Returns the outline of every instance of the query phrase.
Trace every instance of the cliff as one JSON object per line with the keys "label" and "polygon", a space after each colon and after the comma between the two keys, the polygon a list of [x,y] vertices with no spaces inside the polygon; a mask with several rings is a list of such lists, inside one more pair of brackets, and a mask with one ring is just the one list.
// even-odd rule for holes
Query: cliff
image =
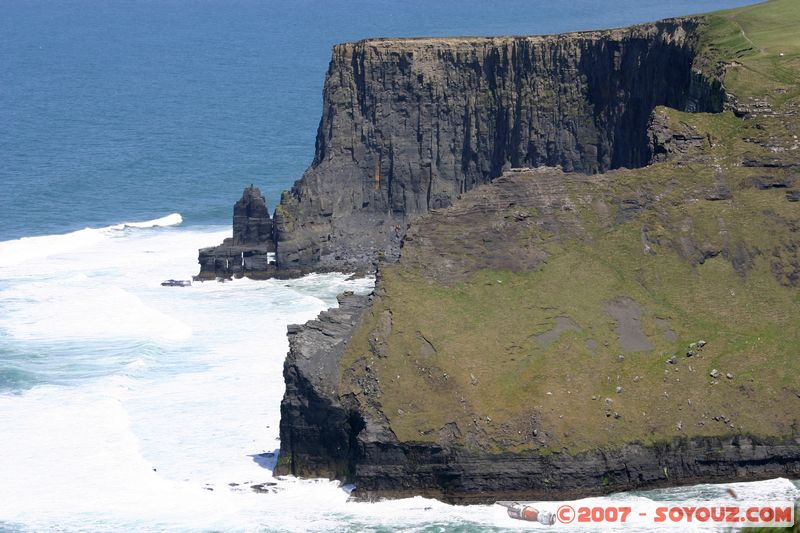
{"label": "cliff", "polygon": [[[423,494],[454,502],[562,498],[683,483],[738,481],[800,474],[800,324],[800,216],[796,175],[800,169],[800,6],[791,0],[776,0],[748,8],[622,30],[535,38],[370,41],[337,47],[326,87],[326,112],[321,123],[316,162],[276,210],[278,266],[355,265],[384,252],[373,298],[344,297],[342,307],[307,325],[291,327],[281,425],[281,452],[276,473],[354,481],[357,497],[370,498]],[[393,70],[374,72],[375,53]]]}
{"label": "cliff", "polygon": [[679,110],[717,112],[723,109],[724,94],[718,81],[692,68],[697,56],[699,19],[685,18],[624,29],[549,36],[445,39],[369,40],[335,46],[326,81],[314,163],[290,191],[284,194],[275,216],[278,267],[289,269],[369,269],[374,261],[395,260],[408,222],[432,209],[448,206],[461,194],[500,175],[505,168],[557,166],[568,172],[597,173],[620,167],[641,167],[653,158],[646,132],[653,107],[662,104]]}
{"label": "cliff", "polygon": [[[392,327],[391,314],[381,313],[377,334],[372,332],[370,362],[361,361],[342,370],[342,358],[352,334],[372,299],[347,293],[339,297],[339,307],[326,312],[304,326],[289,326],[290,351],[284,369],[287,390],[281,408],[281,451],[276,473],[312,477],[328,477],[357,483],[354,495],[361,499],[423,495],[454,503],[490,503],[504,499],[567,499],[637,488],[800,475],[800,437],[763,437],[741,434],[677,435],[664,441],[615,443],[571,453],[542,446],[528,451],[509,445],[486,448],[479,442],[496,430],[488,418],[461,427],[453,420],[414,439],[399,439],[386,416],[380,410],[382,396],[388,392],[380,383],[386,376],[374,359],[387,356],[384,343]],[[532,417],[523,424],[525,435],[518,441],[533,440],[543,443],[552,438],[533,401],[529,407]],[[358,393],[347,392],[339,385],[342,379],[357,384]],[[726,428],[726,422],[715,415],[707,422]],[[452,388],[445,378],[430,376],[439,380],[438,387]],[[600,410],[607,407],[608,400],[597,402]],[[610,417],[616,424],[620,418],[616,412]],[[425,386],[414,394],[427,394]],[[586,420],[592,413],[581,413]]]}

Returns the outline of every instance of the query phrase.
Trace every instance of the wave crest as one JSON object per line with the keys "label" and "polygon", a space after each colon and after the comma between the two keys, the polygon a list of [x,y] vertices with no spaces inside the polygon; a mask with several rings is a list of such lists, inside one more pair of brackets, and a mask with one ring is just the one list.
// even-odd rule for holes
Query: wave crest
{"label": "wave crest", "polygon": [[121,231],[132,229],[147,229],[179,225],[184,221],[180,213],[173,213],[166,216],[151,220],[139,222],[125,222],[100,228],[86,228],[68,233],[28,237],[0,242],[0,267],[15,265],[29,261],[72,251],[95,244]]}

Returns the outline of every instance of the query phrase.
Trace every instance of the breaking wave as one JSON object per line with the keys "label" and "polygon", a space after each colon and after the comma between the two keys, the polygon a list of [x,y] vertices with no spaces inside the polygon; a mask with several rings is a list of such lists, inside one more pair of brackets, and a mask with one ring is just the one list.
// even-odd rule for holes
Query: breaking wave
{"label": "breaking wave", "polygon": [[[505,523],[494,506],[453,506],[422,498],[372,503],[348,503],[348,488],[331,481],[272,477],[271,467],[277,459],[287,324],[305,322],[336,302],[336,295],[345,290],[370,291],[372,279],[350,280],[339,274],[312,274],[301,279],[194,283],[187,287],[161,287],[163,279],[189,279],[197,270],[197,249],[230,236],[230,227],[175,228],[181,221],[178,214],[154,220],[0,243],[0,473],[0,530],[67,531],[399,531],[482,530],[522,525]],[[700,496],[726,497],[723,486],[704,485],[651,493],[613,495],[591,501],[642,501],[648,498],[686,499]],[[739,495],[766,500],[798,493],[790,481],[781,479],[736,486]]]}
{"label": "breaking wave", "polygon": [[140,222],[126,222],[100,228],[86,228],[64,234],[25,237],[18,239],[0,242],[0,267],[24,263],[35,259],[39,259],[95,245],[111,237],[116,233],[128,229],[146,229],[181,225],[183,221],[182,216],[176,212],[161,218]]}

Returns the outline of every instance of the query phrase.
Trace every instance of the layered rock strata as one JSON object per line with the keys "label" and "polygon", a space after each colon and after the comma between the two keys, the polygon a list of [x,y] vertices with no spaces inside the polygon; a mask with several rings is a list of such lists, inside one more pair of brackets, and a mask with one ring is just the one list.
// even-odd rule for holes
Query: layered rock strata
{"label": "layered rock strata", "polygon": [[[287,388],[281,407],[281,453],[276,473],[335,479],[355,483],[354,497],[367,500],[422,495],[453,503],[489,503],[505,499],[570,499],[612,492],[687,484],[800,476],[800,433],[787,426],[785,435],[771,438],[747,434],[730,426],[730,434],[683,435],[680,426],[659,440],[596,447],[578,452],[548,448],[546,430],[521,426],[503,430],[490,421],[464,424],[455,412],[443,415],[449,422],[418,434],[418,438],[398,438],[393,425],[409,413],[386,411],[396,371],[407,381],[409,364],[401,363],[389,376],[381,369],[392,356],[418,361],[418,370],[436,389],[460,394],[456,380],[436,368],[437,348],[418,332],[419,346],[404,344],[405,356],[390,351],[392,330],[398,328],[391,306],[375,308],[375,302],[391,302],[380,276],[373,297],[343,295],[339,308],[324,312],[319,319],[289,329],[290,352],[283,370]],[[664,214],[661,204],[676,205],[676,198],[651,190],[653,183],[642,182],[636,189],[625,185],[627,170],[598,175],[567,174],[558,169],[511,169],[493,183],[470,192],[450,208],[431,212],[412,226],[405,239],[400,267],[420,274],[434,289],[463,282],[476,272],[530,272],[544,265],[564,242],[593,242],[592,232],[586,225],[585,210],[597,213],[591,219],[604,234],[631,223],[640,225],[648,213]],[[649,242],[643,225],[642,254],[675,254],[691,265],[703,263],[696,256],[703,243],[690,243],[677,232]],[[368,311],[377,316],[367,332],[367,350],[355,360],[343,360],[354,333]],[[713,254],[741,269],[740,244],[732,243]],[[699,201],[716,202],[699,182],[679,204]],[[785,391],[783,402],[797,402],[800,390]],[[406,400],[413,404],[415,396],[429,393],[417,389],[406,391]],[[623,352],[648,352],[653,346],[628,348],[621,342]],[[612,423],[621,416],[612,407],[604,414]],[[694,353],[688,369],[703,364],[702,356]],[[485,354],[500,365],[501,345],[497,354]],[[635,319],[622,328],[638,327],[639,307]],[[463,402],[442,410],[468,408]],[[673,358],[662,365],[672,371]],[[531,410],[540,399],[531,396]],[[470,389],[480,384],[473,375]],[[742,383],[735,394],[750,388]],[[572,390],[589,397],[588,390]],[[674,331],[665,336],[675,342]],[[674,402],[666,397],[655,403]],[[588,403],[603,404],[597,397]]]}
{"label": "layered rock strata", "polygon": [[[372,40],[336,45],[326,79],[323,106],[313,165],[282,199],[275,216],[278,267],[289,269],[364,269],[376,262],[396,260],[408,222],[431,209],[448,206],[462,193],[493,179],[510,167],[556,166],[568,172],[597,173],[620,167],[640,167],[654,159],[654,148],[646,129],[654,107],[661,104],[680,110],[714,112],[723,110],[724,93],[718,80],[705,77],[692,67],[697,55],[697,19],[685,18],[622,29],[537,37]],[[670,148],[683,144],[677,138]]]}
{"label": "layered rock strata", "polygon": [[194,278],[198,280],[227,279],[235,276],[268,277],[275,274],[274,259],[275,246],[272,221],[264,198],[259,188],[252,186],[245,188],[241,198],[235,203],[233,211],[233,237],[225,239],[220,245],[199,250],[200,273]]}

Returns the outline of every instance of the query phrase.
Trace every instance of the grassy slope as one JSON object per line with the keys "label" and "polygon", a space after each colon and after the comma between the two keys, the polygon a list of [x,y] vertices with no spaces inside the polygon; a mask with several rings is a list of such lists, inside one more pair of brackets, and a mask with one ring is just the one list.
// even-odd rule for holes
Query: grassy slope
{"label": "grassy slope", "polygon": [[[797,119],[783,116],[797,104],[800,89],[800,1],[778,0],[711,16],[703,41],[709,67],[721,60],[739,62],[727,71],[725,86],[742,101],[755,97],[771,102],[778,115],[737,120],[731,113],[691,115],[664,109],[672,121],[708,134],[713,144],[704,155],[687,164],[664,163],[644,169],[618,172],[598,194],[613,198],[631,191],[649,190],[660,196],[659,209],[647,209],[631,222],[610,227],[602,222],[604,213],[589,207],[578,212],[585,233],[546,245],[550,258],[538,269],[525,273],[483,270],[456,284],[436,283],[401,265],[383,269],[383,294],[355,334],[342,363],[358,372],[367,363],[380,380],[382,409],[400,440],[436,441],[444,424],[457,422],[461,443],[495,449],[578,450],[635,441],[650,442],[681,436],[732,434],[785,435],[796,432],[800,405],[800,295],[796,287],[781,286],[772,272],[773,252],[797,239],[800,204],[786,202],[785,190],[759,190],[746,186],[749,178],[764,174],[764,169],[741,167],[742,156],[795,158]],[[642,308],[641,326],[654,349],[622,354],[615,324],[604,308],[607,301],[624,296],[634,299]],[[674,243],[688,242],[730,252],[744,246],[755,258],[745,276],[723,254],[698,265],[690,262]],[[387,357],[374,357],[369,347],[385,310],[392,312],[393,328],[386,344]],[[544,346],[535,336],[552,329],[558,316],[568,317],[581,329],[565,331],[552,343]],[[733,191],[733,200],[709,202],[701,195],[722,177]],[[641,228],[648,226],[657,256],[643,254]],[[709,344],[692,359],[685,356],[688,343],[703,339]],[[664,327],[665,320],[678,339],[671,340]],[[664,363],[673,354],[679,359],[675,366]],[[710,378],[711,369],[722,371],[719,379]]]}
{"label": "grassy slope", "polygon": [[[763,4],[722,12],[710,17],[710,26],[705,36],[704,44],[713,54],[714,58],[727,62],[738,61],[742,66],[729,70],[725,83],[729,91],[740,97],[765,97],[777,103],[782,103],[800,95],[800,86],[797,75],[800,70],[800,40],[797,29],[800,22],[799,7],[795,0],[774,0]],[[787,91],[776,93],[776,88]]]}

